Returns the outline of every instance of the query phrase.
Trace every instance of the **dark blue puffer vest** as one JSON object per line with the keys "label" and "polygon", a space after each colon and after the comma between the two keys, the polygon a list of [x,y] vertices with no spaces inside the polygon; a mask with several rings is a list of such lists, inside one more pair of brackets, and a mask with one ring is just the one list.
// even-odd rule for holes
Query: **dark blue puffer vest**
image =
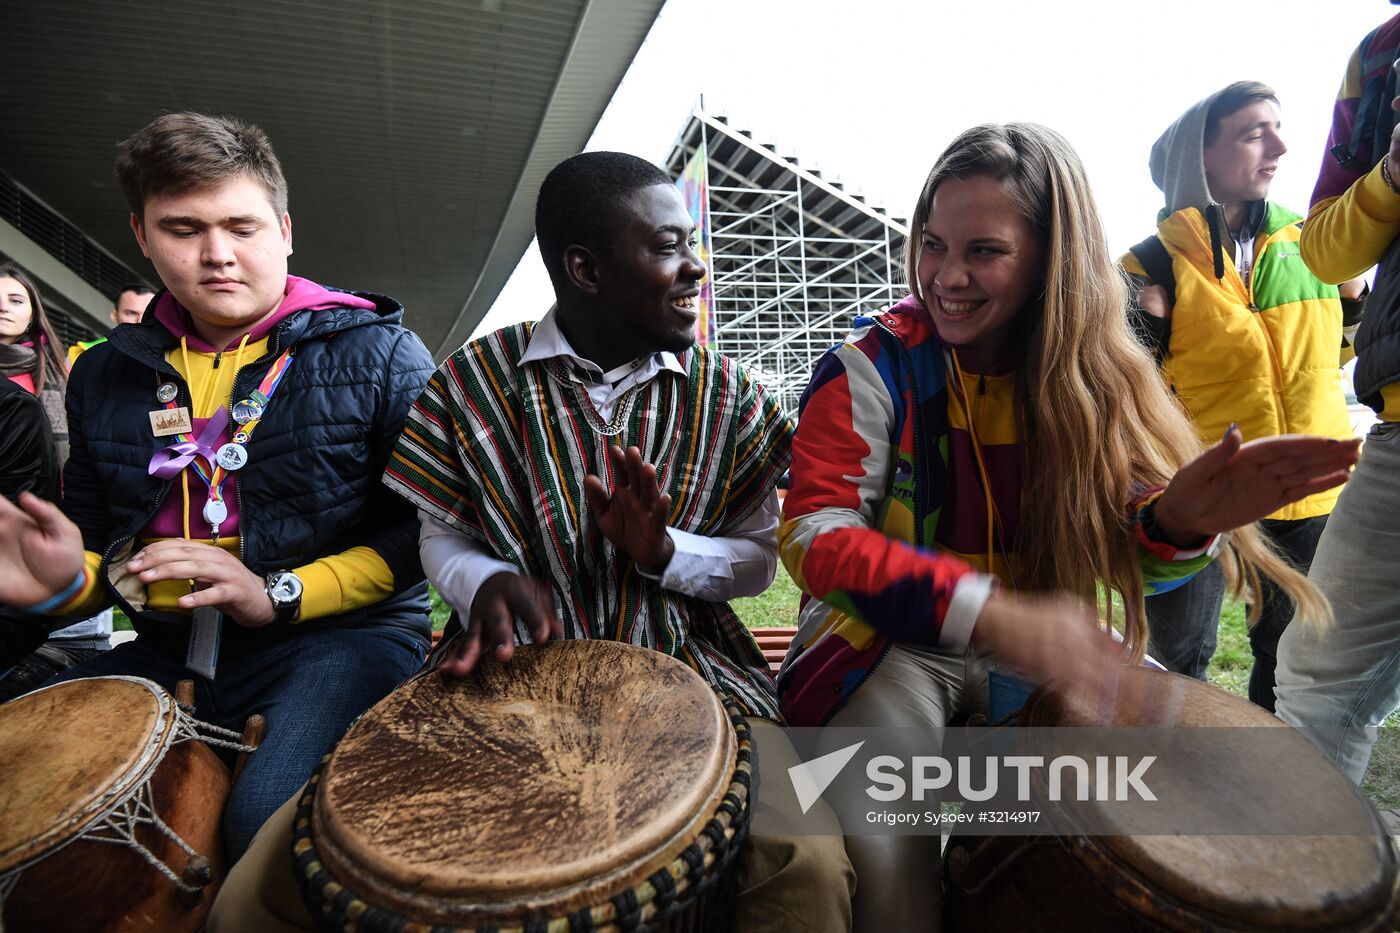
{"label": "dark blue puffer vest", "polygon": [[[393,570],[395,594],[370,607],[304,625],[386,625],[405,629],[426,640],[430,633],[427,591],[417,550],[417,517],[410,506],[385,488],[380,479],[407,412],[434,370],[433,360],[417,336],[401,325],[403,309],[388,297],[357,292],[377,305],[375,311],[343,308],[297,312],[272,329],[266,356],[241,365],[232,397],[246,398],[284,348],[295,344],[296,355],[249,443],[249,462],[239,473],[237,488],[242,562],[257,575],[293,568],[359,545],[373,548]],[[63,509],[82,531],[86,548],[104,555],[100,577],[141,633],[170,634],[170,624],[188,621],[140,611],[138,589],[118,591],[109,568],[129,556],[134,541],[176,483],[148,475],[150,457],[169,440],[154,438],[147,413],[160,407],[155,390],[164,381],[179,386],[179,404],[190,405],[189,387],[164,357],[180,340],[148,315],[141,324],[119,326],[107,341],[83,353],[75,364],[66,398],[73,450],[64,473]],[[294,637],[300,624],[268,627],[259,637]],[[240,627],[224,626],[226,639]]]}

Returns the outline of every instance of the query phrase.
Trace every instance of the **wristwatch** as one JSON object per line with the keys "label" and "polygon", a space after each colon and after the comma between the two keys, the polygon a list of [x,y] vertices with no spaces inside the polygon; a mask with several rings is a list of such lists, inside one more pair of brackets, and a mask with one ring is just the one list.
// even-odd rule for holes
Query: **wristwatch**
{"label": "wristwatch", "polygon": [[279,623],[291,622],[300,611],[303,584],[299,577],[291,571],[276,571],[266,577],[265,591],[273,605],[275,613],[274,622]]}

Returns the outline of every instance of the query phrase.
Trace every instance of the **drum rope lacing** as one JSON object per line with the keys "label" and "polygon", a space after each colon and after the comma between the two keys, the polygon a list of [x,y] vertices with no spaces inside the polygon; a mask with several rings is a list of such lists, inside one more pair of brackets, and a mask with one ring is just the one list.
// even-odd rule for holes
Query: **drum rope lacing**
{"label": "drum rope lacing", "polygon": [[[150,780],[144,780],[134,789],[121,794],[110,789],[104,792],[98,813],[78,832],[70,838],[0,875],[0,933],[4,933],[3,915],[5,902],[26,869],[80,840],[118,844],[128,846],[185,893],[200,891],[203,886],[187,884],[135,837],[140,825],[151,825],[172,841],[192,859],[201,855],[161,819],[155,809]],[[152,749],[149,744],[133,770],[152,775],[169,750],[180,743],[194,739],[243,753],[255,751],[256,747],[233,741],[242,734],[193,718],[193,708],[176,703],[159,685],[143,678],[115,675],[104,679],[126,680],[146,686],[157,700],[160,721],[173,714],[172,739],[161,748]],[[114,835],[98,835],[105,831]]]}
{"label": "drum rope lacing", "polygon": [[[127,845],[183,892],[192,893],[199,891],[204,886],[187,884],[135,837],[140,825],[153,825],[191,858],[201,856],[161,819],[155,809],[152,789],[149,782],[142,785],[136,794],[124,800],[111,812],[79,837],[87,841]],[[114,835],[100,835],[104,830]]]}
{"label": "drum rope lacing", "polygon": [[251,746],[241,742],[242,734],[235,730],[231,730],[198,720],[193,715],[194,709],[179,703],[179,709],[183,715],[177,717],[175,729],[176,736],[171,745],[190,740],[195,740],[241,753],[250,753],[257,750],[257,746]]}

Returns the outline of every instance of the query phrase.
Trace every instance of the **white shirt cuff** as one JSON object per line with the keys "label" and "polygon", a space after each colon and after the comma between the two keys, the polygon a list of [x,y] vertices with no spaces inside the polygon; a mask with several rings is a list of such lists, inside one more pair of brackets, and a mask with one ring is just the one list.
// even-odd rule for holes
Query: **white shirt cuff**
{"label": "white shirt cuff", "polygon": [[666,531],[674,546],[672,557],[660,574],[650,574],[638,567],[638,573],[649,579],[657,581],[666,589],[684,592],[706,583],[713,584],[716,579],[732,580],[733,574],[729,565],[731,558],[730,551],[715,539],[667,526]]}
{"label": "white shirt cuff", "polygon": [[520,573],[519,568],[487,551],[477,542],[420,510],[420,529],[419,540],[420,556],[425,574],[444,600],[465,619],[480,588],[491,576],[501,572]]}
{"label": "white shirt cuff", "polygon": [[939,648],[954,652],[962,652],[967,649],[975,623],[990,595],[997,578],[989,574],[971,573],[962,577],[955,587],[940,631]]}

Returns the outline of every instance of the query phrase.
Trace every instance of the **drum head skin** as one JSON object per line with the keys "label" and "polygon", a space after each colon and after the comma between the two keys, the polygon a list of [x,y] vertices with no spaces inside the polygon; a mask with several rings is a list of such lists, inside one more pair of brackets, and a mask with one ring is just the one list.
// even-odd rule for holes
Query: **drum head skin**
{"label": "drum head skin", "polygon": [[486,663],[464,680],[429,673],[405,685],[366,714],[337,747],[317,788],[313,824],[318,851],[335,877],[368,899],[423,920],[471,923],[566,911],[607,898],[668,863],[693,840],[727,790],[737,755],[734,734],[722,704],[708,684],[684,664],[659,652],[591,639],[520,647],[510,663]]}
{"label": "drum head skin", "polygon": [[97,678],[65,682],[30,693],[0,706],[0,862],[0,875],[28,863],[77,836],[92,820],[147,779],[159,754],[169,743],[175,719],[158,687],[140,679]]}
{"label": "drum head skin", "polygon": [[[1073,838],[1070,851],[1108,888],[1147,917],[1174,912],[1174,903],[1194,917],[1207,917],[1227,928],[1247,930],[1346,929],[1351,921],[1384,914],[1397,896],[1396,853],[1366,798],[1307,739],[1255,705],[1215,687],[1181,675],[1136,668],[1123,671],[1112,725],[1136,727],[1257,727],[1280,729],[1277,761],[1256,761],[1245,754],[1191,758],[1188,749],[1153,764],[1153,784],[1178,783],[1207,808],[1228,798],[1239,802],[1241,788],[1250,788],[1247,804],[1278,813],[1290,806],[1335,815],[1335,825],[1354,826],[1368,817],[1376,822],[1376,835],[1318,836],[1102,836]],[[1023,712],[1023,724],[1031,726],[1106,726],[1088,698],[1039,690]],[[1306,799],[1299,799],[1298,787],[1309,788]]]}

